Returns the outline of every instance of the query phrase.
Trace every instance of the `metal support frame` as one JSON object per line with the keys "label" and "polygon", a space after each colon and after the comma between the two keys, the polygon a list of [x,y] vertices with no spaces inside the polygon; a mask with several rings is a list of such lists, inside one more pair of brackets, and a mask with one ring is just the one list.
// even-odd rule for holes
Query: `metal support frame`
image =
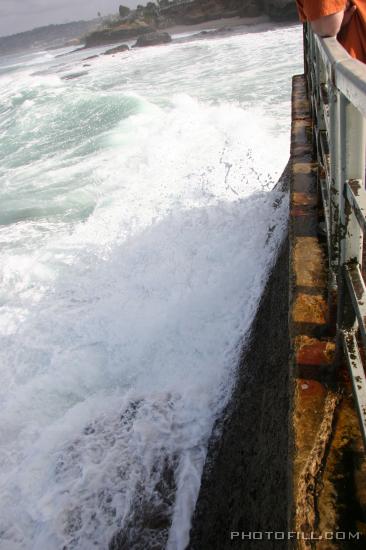
{"label": "metal support frame", "polygon": [[366,224],[365,160],[366,150],[366,66],[358,61],[351,58],[335,38],[320,39],[312,31],[307,23],[304,27],[304,49],[306,77],[313,121],[314,150],[319,164],[319,183],[323,203],[327,234],[330,294],[336,288],[337,300],[337,338],[338,360],[342,350],[347,360],[354,390],[354,396],[360,420],[361,431],[366,445],[366,377],[362,358],[361,345],[366,351],[366,287],[362,276],[363,240]]}

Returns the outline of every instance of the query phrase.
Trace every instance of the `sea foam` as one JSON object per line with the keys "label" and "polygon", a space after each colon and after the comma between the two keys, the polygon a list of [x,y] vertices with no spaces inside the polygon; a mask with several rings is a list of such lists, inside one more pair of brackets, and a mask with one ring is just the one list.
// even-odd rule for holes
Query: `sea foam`
{"label": "sea foam", "polygon": [[[2,417],[0,429],[0,548],[106,548],[116,532],[127,547],[166,544],[169,549],[185,549],[210,435],[215,421],[229,399],[241,347],[245,342],[264,286],[287,227],[287,197],[273,188],[288,160],[290,77],[298,68],[287,56],[300,46],[300,28],[295,27],[192,43],[171,45],[95,61],[85,78],[64,82],[57,61],[37,60],[53,74],[33,76],[32,69],[23,67],[0,80],[1,101],[0,122],[7,140],[1,143],[0,282],[0,362]],[[277,63],[267,76],[260,64],[265,57]],[[67,63],[79,65],[80,53]],[[247,58],[250,47],[256,61]]]}

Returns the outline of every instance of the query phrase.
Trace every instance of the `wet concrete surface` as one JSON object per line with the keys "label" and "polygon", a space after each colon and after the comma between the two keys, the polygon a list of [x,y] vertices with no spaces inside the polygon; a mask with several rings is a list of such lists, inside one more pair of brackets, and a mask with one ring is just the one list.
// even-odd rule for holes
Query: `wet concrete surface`
{"label": "wet concrete surface", "polygon": [[252,329],[250,341],[243,351],[237,374],[237,383],[230,403],[216,429],[217,435],[212,438],[204,471],[201,488],[191,530],[190,550],[207,550],[246,549],[267,550],[284,548],[283,541],[267,540],[242,540],[236,536],[232,539],[231,532],[287,531],[287,510],[289,494],[288,465],[289,455],[288,423],[290,402],[289,393],[288,288],[288,245],[286,240],[283,246],[264,292]]}

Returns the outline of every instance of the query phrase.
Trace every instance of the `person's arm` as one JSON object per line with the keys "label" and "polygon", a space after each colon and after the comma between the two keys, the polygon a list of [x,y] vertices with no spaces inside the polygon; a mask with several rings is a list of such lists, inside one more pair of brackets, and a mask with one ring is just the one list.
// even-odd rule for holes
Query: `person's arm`
{"label": "person's arm", "polygon": [[338,12],[331,15],[324,16],[311,22],[312,28],[316,34],[323,38],[328,37],[336,37],[341,28],[348,24],[357,8],[357,7],[350,2],[347,2],[346,9]]}
{"label": "person's arm", "polygon": [[331,15],[325,16],[311,22],[311,25],[314,32],[321,37],[333,37],[337,35],[341,28],[344,15],[344,11],[342,11]]}

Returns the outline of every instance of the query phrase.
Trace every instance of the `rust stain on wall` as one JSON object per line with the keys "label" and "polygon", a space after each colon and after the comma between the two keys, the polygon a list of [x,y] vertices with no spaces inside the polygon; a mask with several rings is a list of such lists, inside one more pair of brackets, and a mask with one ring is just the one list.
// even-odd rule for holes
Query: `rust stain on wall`
{"label": "rust stain on wall", "polygon": [[310,323],[320,325],[326,323],[327,308],[327,304],[323,296],[319,295],[310,295],[299,293],[296,297],[293,305],[292,316],[293,323]]}

